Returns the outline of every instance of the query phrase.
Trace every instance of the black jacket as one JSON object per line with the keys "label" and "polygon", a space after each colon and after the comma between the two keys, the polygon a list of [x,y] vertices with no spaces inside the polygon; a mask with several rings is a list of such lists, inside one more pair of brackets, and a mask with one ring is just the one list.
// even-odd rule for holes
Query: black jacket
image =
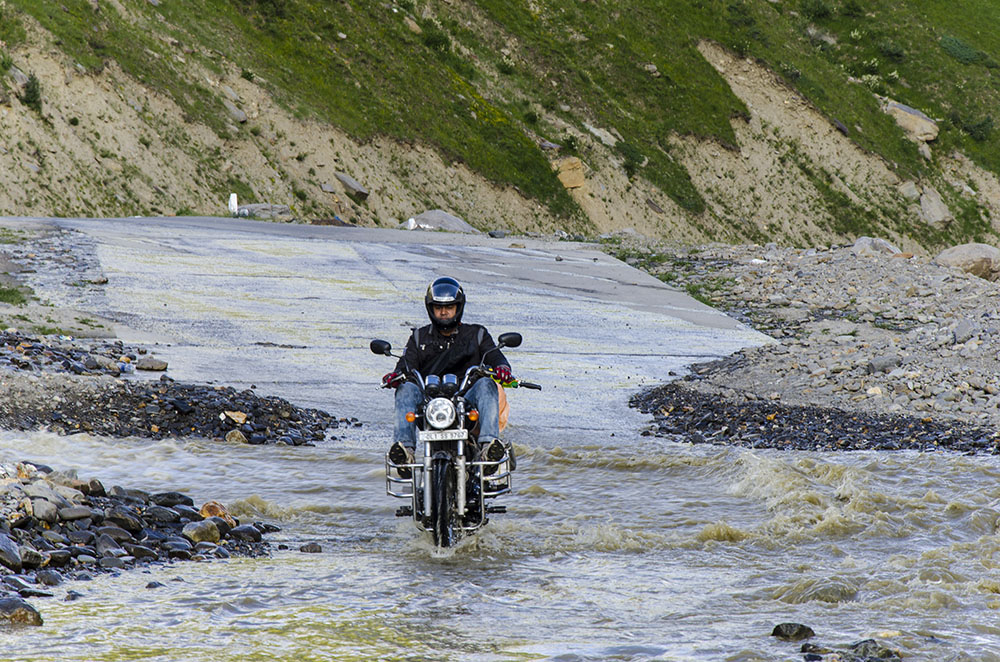
{"label": "black jacket", "polygon": [[[407,366],[412,370],[417,370],[423,375],[434,374],[438,375],[455,374],[461,380],[468,368],[480,364],[484,355],[497,346],[486,328],[480,325],[462,323],[451,336],[444,336],[431,325],[415,329],[408,341],[402,357],[397,363],[395,371],[406,374]],[[502,365],[511,366],[499,348],[489,353],[486,364],[494,368]]]}

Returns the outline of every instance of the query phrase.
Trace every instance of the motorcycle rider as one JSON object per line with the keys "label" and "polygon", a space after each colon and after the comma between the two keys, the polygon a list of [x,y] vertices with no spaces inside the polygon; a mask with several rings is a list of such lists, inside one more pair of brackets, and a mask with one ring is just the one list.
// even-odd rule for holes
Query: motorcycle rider
{"label": "motorcycle rider", "polygon": [[[406,347],[394,370],[383,377],[382,386],[396,388],[395,399],[394,440],[387,456],[396,465],[412,463],[416,444],[416,424],[406,420],[406,414],[416,410],[422,397],[420,387],[406,379],[408,370],[415,370],[424,375],[456,374],[460,377],[471,367],[479,365],[488,351],[487,363],[502,384],[511,380],[511,370],[509,362],[496,345],[486,328],[480,325],[463,323],[462,318],[466,301],[464,290],[456,279],[441,276],[428,286],[425,296],[425,305],[431,324],[415,329],[408,340]],[[463,397],[479,412],[481,459],[496,462],[504,457],[505,448],[499,437],[499,405],[498,386],[492,378],[479,378]],[[410,478],[412,471],[404,467],[397,470],[401,478]],[[488,475],[495,471],[495,466],[486,466],[483,472]]]}

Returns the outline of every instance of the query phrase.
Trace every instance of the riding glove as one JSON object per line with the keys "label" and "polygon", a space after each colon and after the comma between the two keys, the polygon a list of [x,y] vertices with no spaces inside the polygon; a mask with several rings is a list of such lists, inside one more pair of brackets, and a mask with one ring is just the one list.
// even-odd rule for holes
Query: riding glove
{"label": "riding glove", "polygon": [[404,381],[404,374],[394,371],[383,376],[382,381],[383,387],[388,388],[396,388]]}
{"label": "riding glove", "polygon": [[501,365],[494,368],[494,374],[501,384],[507,383],[512,380],[512,375],[510,367],[505,365]]}

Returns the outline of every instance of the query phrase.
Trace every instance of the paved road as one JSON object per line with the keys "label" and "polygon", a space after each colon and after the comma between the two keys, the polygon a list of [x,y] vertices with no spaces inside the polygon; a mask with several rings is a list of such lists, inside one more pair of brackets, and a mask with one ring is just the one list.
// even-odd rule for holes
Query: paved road
{"label": "paved road", "polygon": [[[623,404],[638,387],[655,383],[697,361],[725,355],[767,338],[587,244],[438,233],[265,223],[239,219],[190,217],[186,218],[58,219],[50,222],[79,234],[79,251],[91,251],[109,281],[101,296],[81,302],[80,287],[45,287],[57,303],[80,306],[116,320],[122,339],[165,343],[156,352],[170,361],[170,375],[180,380],[256,385],[259,392],[279,394],[299,403],[369,420],[380,420],[390,397],[374,387],[392,363],[367,351],[370,338],[385,338],[401,349],[412,327],[426,322],[421,296],[428,282],[438,275],[451,275],[464,283],[469,300],[465,319],[485,323],[495,335],[511,329],[524,333],[525,344],[509,353],[517,374],[546,386],[544,391],[512,394],[515,409],[560,420],[567,427],[615,428],[628,413]],[[583,412],[594,412],[585,423],[578,419]]]}

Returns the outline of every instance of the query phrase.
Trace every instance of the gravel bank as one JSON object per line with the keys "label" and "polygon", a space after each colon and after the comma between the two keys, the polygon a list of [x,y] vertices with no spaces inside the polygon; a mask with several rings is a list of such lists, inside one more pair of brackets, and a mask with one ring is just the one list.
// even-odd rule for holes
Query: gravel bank
{"label": "gravel bank", "polygon": [[632,404],[655,416],[652,434],[682,434],[690,440],[764,447],[834,449],[916,449],[947,448],[967,453],[996,453],[1000,416],[1000,310],[996,284],[922,257],[882,251],[863,245],[804,250],[773,246],[709,246],[691,250],[632,243],[617,248],[619,256],[673,285],[685,289],[775,339],[772,343],[744,350],[724,360],[693,366],[692,372],[674,383],[636,395]]}

